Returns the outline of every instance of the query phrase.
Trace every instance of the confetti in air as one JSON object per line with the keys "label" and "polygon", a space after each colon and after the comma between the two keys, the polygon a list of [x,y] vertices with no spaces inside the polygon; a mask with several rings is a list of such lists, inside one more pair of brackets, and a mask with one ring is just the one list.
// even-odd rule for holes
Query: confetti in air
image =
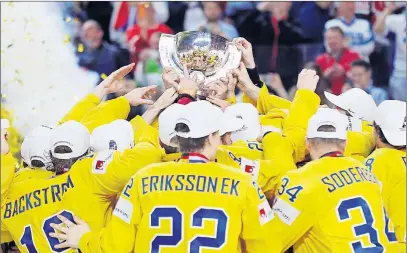
{"label": "confetti in air", "polygon": [[84,46],[81,42],[80,44],[79,42],[77,51],[81,53],[84,51]]}
{"label": "confetti in air", "polygon": [[[1,2],[1,73],[1,95],[2,105],[15,116],[13,124],[24,137],[31,129],[41,124],[54,125],[71,109],[74,104],[90,92],[97,83],[99,76],[93,72],[84,70],[78,67],[75,55],[76,50],[81,51],[80,47],[72,46],[71,39],[70,27],[76,19],[64,19],[61,10],[61,2]],[[50,99],[39,99],[45,97]]]}

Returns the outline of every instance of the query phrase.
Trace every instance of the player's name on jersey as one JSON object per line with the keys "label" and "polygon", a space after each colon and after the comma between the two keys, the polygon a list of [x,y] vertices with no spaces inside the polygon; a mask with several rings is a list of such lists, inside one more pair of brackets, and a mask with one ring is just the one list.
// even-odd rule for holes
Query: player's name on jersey
{"label": "player's name on jersey", "polygon": [[36,208],[42,205],[47,204],[50,202],[58,202],[62,200],[61,198],[67,190],[74,187],[73,181],[72,181],[70,176],[68,175],[66,183],[58,184],[50,185],[50,186],[42,189],[38,189],[32,192],[22,195],[17,199],[11,202],[6,203],[5,208],[4,215],[4,219],[10,218],[29,210]]}
{"label": "player's name on jersey", "polygon": [[228,195],[235,196],[239,196],[238,186],[241,181],[229,178],[207,176],[189,175],[185,175],[181,174],[179,175],[166,175],[143,177],[141,181],[142,191],[142,195],[147,194],[152,192],[171,191],[190,191],[210,193],[215,193]]}
{"label": "player's name on jersey", "polygon": [[364,168],[355,167],[353,168],[347,168],[349,169],[339,171],[339,173],[336,172],[322,178],[320,179],[324,184],[330,186],[326,189],[331,193],[340,188],[357,183],[367,181],[374,183],[379,184],[379,183],[375,176],[369,171]]}

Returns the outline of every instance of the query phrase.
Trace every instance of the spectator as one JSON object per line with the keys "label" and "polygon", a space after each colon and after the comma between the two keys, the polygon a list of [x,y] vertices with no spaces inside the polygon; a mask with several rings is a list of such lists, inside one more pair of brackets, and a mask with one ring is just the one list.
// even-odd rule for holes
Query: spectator
{"label": "spectator", "polygon": [[337,95],[341,94],[343,84],[344,84],[347,74],[350,69],[352,62],[360,58],[357,53],[346,48],[345,43],[345,35],[343,31],[340,27],[332,27],[327,29],[325,33],[325,40],[328,46],[329,52],[323,54],[317,57],[316,62],[321,68],[324,77],[331,82],[331,89],[334,94]]}
{"label": "spectator", "polygon": [[132,55],[131,60],[137,64],[138,58],[138,54],[144,49],[149,48],[149,42],[151,38],[152,34],[159,32],[162,33],[170,34],[173,32],[169,27],[162,23],[158,22],[156,15],[155,9],[152,5],[148,4],[145,4],[137,6],[136,24],[132,26],[126,31],[128,47]]}
{"label": "spectator", "polygon": [[102,76],[107,76],[112,73],[112,72],[129,63],[129,59],[128,55],[121,54],[117,48],[105,41],[103,41],[103,31],[100,26],[96,21],[92,20],[88,20],[82,25],[81,32],[81,40],[84,45],[84,49],[83,52],[77,52],[79,63],[80,66],[96,72],[100,75],[100,79],[98,83],[102,81]]}
{"label": "spectator", "polygon": [[369,55],[373,52],[375,44],[375,39],[373,31],[371,25],[367,20],[361,19],[355,17],[355,2],[338,2],[338,17],[327,22],[324,29],[328,29],[332,27],[337,26],[341,28],[345,34],[349,41],[349,48],[359,53],[363,58],[367,60],[369,59]]}
{"label": "spectator", "polygon": [[211,32],[211,33],[219,35],[226,38],[230,40],[239,36],[237,30],[233,25],[226,23],[222,20],[224,9],[224,4],[221,2],[203,2],[203,9],[207,22],[204,26],[199,29],[202,31]]}
{"label": "spectator", "polygon": [[[136,68],[135,79],[139,86],[143,86],[156,85],[162,89],[160,90],[164,90],[162,77],[161,76],[162,72],[162,68],[160,63],[159,50],[158,52],[159,41],[161,33],[157,32],[152,35],[149,42],[149,47],[142,50],[139,55],[139,60],[138,64]],[[159,93],[156,94],[159,95]]]}
{"label": "spectator", "polygon": [[375,32],[379,33],[386,34],[390,31],[394,32],[396,36],[396,51],[393,66],[393,71],[392,75],[390,79],[390,91],[392,98],[403,101],[406,101],[406,34],[406,15],[405,11],[401,14],[394,15],[390,15],[396,8],[395,3],[391,3],[386,7],[381,16],[379,16],[375,24]]}
{"label": "spectator", "polygon": [[111,3],[107,1],[84,1],[79,3],[79,4],[86,13],[89,20],[95,20],[100,26],[103,31],[104,36],[102,40],[107,41],[110,43],[110,35],[109,24],[111,19],[113,8]]}
{"label": "spectator", "polygon": [[322,1],[318,1],[316,2],[307,2],[301,6],[298,12],[298,20],[303,30],[303,34],[309,39],[313,42],[317,42],[319,43],[323,42],[323,38],[325,23],[329,20],[333,18],[331,12],[332,2]]}
{"label": "spectator", "polygon": [[[124,48],[127,48],[127,42],[125,33],[128,28],[136,24],[136,17],[139,5],[149,4],[149,2],[113,2],[113,12],[112,17],[110,21],[110,36],[111,40],[116,42]],[[152,7],[156,10],[155,15],[156,20],[160,23],[164,23],[168,20],[169,16],[168,3],[162,1],[160,2],[151,2]]]}
{"label": "spectator", "polygon": [[351,80],[354,88],[359,88],[365,91],[370,94],[377,105],[378,105],[383,101],[388,99],[388,95],[386,91],[382,88],[377,87],[373,85],[371,66],[369,63],[363,60],[355,60],[351,65]]}

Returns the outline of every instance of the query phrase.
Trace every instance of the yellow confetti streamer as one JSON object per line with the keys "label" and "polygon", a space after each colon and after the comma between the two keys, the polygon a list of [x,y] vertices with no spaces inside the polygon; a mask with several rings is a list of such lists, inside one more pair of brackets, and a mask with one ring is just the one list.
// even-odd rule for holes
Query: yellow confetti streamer
{"label": "yellow confetti streamer", "polygon": [[74,18],[74,23],[78,23],[79,22],[79,18]]}
{"label": "yellow confetti streamer", "polygon": [[2,94],[1,97],[3,98],[7,98],[7,94]]}
{"label": "yellow confetti streamer", "polygon": [[104,72],[103,74],[102,72],[101,77],[103,80],[107,78],[107,76]]}
{"label": "yellow confetti streamer", "polygon": [[64,38],[64,43],[66,44],[70,43],[71,39],[72,38],[68,35],[65,35]]}
{"label": "yellow confetti streamer", "polygon": [[84,46],[81,42],[80,44],[79,42],[77,51],[81,53],[84,51]]}
{"label": "yellow confetti streamer", "polygon": [[28,33],[25,37],[26,41],[31,42],[33,40],[30,33]]}
{"label": "yellow confetti streamer", "polygon": [[65,22],[69,22],[73,20],[72,19],[71,17],[67,17],[65,20]]}

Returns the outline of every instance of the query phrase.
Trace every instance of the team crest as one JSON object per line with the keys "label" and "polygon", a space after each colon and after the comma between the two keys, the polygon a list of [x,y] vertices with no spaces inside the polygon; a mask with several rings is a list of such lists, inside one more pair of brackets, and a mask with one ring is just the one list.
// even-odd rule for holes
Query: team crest
{"label": "team crest", "polygon": [[109,143],[109,150],[117,150],[117,144],[114,140],[110,140]]}

